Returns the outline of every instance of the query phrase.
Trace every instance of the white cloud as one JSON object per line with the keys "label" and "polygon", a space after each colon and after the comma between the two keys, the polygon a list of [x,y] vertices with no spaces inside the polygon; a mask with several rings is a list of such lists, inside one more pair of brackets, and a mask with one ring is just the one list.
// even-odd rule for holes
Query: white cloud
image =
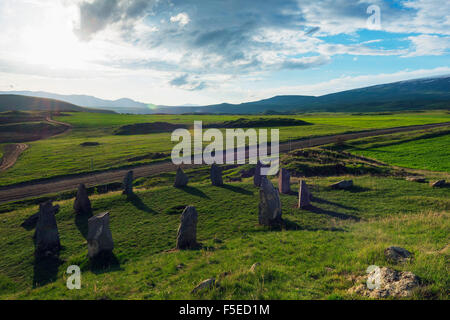
{"label": "white cloud", "polygon": [[188,14],[184,13],[179,13],[178,15],[174,16],[171,17],[170,20],[172,23],[177,23],[181,26],[185,26],[186,25],[190,22],[190,18],[189,18]]}
{"label": "white cloud", "polygon": [[434,35],[420,35],[418,36],[412,36],[407,38],[412,42],[412,50],[407,54],[403,55],[403,57],[408,57],[440,55],[448,54],[450,49],[450,37],[442,37]]}

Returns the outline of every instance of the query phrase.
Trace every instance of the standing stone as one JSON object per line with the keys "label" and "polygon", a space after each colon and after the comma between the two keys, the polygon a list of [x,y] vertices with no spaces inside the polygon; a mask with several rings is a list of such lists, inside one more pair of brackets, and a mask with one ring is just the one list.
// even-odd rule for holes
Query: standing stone
{"label": "standing stone", "polygon": [[441,187],[445,186],[446,182],[445,180],[439,180],[432,182],[429,184],[433,187]]}
{"label": "standing stone", "polygon": [[94,258],[101,253],[108,253],[112,252],[114,246],[112,236],[109,225],[109,212],[107,212],[91,217],[88,221],[88,234],[87,238],[88,246],[88,254],[89,258]]}
{"label": "standing stone", "polygon": [[281,168],[279,173],[279,177],[278,184],[279,192],[284,194],[288,194],[291,192],[290,183],[290,174],[288,170],[284,168]]}
{"label": "standing stone", "polygon": [[196,210],[194,206],[187,206],[181,215],[181,222],[177,234],[177,240],[176,249],[192,249],[198,247],[198,244],[196,240],[197,224],[197,220],[198,215]]}
{"label": "standing stone", "polygon": [[256,187],[260,187],[261,185],[261,169],[262,165],[260,161],[258,160],[257,164],[255,168],[254,177],[254,184]]}
{"label": "standing stone", "polygon": [[331,188],[338,189],[347,189],[353,187],[353,180],[344,180],[340,181],[331,185]]}
{"label": "standing stone", "polygon": [[91,203],[88,197],[87,190],[84,184],[80,184],[78,188],[77,194],[74,203],[73,207],[76,213],[78,214],[91,215],[92,213]]}
{"label": "standing stone", "polygon": [[222,172],[221,168],[214,163],[213,165],[212,163],[210,174],[210,178],[213,186],[221,186],[223,185]]}
{"label": "standing stone", "polygon": [[189,180],[187,176],[181,168],[182,167],[178,167],[176,174],[176,176],[174,186],[175,187],[180,188],[178,187],[183,187],[187,186]]}
{"label": "standing stone", "polygon": [[38,215],[38,219],[35,232],[36,254],[38,256],[50,256],[55,255],[59,252],[60,248],[60,243],[59,234],[56,221],[55,215],[59,210],[59,206],[53,206],[52,201],[48,201],[40,205],[40,209]]}
{"label": "standing stone", "polygon": [[298,203],[298,208],[304,208],[310,205],[311,197],[311,193],[310,193],[306,183],[303,179],[299,182]]}
{"label": "standing stone", "polygon": [[133,171],[129,171],[124,178],[123,182],[123,186],[124,190],[123,189],[123,194],[127,194],[125,195],[129,196],[133,195]]}
{"label": "standing stone", "polygon": [[259,213],[259,224],[268,226],[280,224],[282,221],[281,217],[282,213],[281,208],[281,203],[278,190],[274,187],[267,177],[263,176],[261,178],[260,194]]}

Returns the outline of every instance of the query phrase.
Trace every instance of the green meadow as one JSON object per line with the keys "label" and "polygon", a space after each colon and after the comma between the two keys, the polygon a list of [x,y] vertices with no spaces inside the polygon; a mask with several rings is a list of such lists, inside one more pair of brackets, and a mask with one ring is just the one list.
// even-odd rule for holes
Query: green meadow
{"label": "green meadow", "polygon": [[[296,115],[292,116],[242,116],[220,115],[134,115],[91,113],[71,113],[64,116],[55,117],[56,120],[71,124],[73,128],[70,133],[39,141],[29,142],[30,148],[25,151],[14,166],[5,172],[0,173],[0,185],[8,185],[16,183],[57,176],[149,163],[159,159],[135,160],[134,158],[158,152],[168,155],[175,143],[170,141],[171,132],[124,136],[114,135],[114,131],[123,125],[161,121],[192,126],[195,121],[201,120],[204,124],[219,123],[244,117],[249,119],[264,118],[292,118],[306,121],[312,125],[288,127],[280,127],[280,140],[283,141],[355,131],[442,122],[449,121],[450,115],[444,111],[413,112],[366,115],[338,114],[329,113]],[[99,142],[97,146],[81,146],[85,142]]]}

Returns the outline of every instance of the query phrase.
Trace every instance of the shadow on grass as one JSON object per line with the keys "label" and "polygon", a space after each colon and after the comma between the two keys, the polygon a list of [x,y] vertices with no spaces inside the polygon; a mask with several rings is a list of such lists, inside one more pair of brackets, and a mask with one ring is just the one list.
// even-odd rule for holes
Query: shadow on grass
{"label": "shadow on grass", "polygon": [[351,215],[342,213],[334,212],[336,211],[327,210],[317,207],[313,205],[310,205],[307,207],[303,209],[318,214],[323,214],[331,216],[339,219],[346,220],[350,219],[352,220],[359,221],[360,219],[361,218]]}
{"label": "shadow on grass", "polygon": [[210,197],[208,196],[202,191],[197,188],[190,186],[187,186],[183,187],[177,188],[188,193],[192,195],[208,199],[210,199]]}
{"label": "shadow on grass", "polygon": [[226,189],[233,192],[238,193],[240,193],[246,195],[253,195],[254,193],[250,191],[240,187],[226,184],[223,185],[219,187],[225,189]]}
{"label": "shadow on grass", "polygon": [[131,202],[137,209],[148,213],[156,213],[156,212],[145,204],[140,197],[133,193],[132,195],[128,196],[127,200]]}
{"label": "shadow on grass", "polygon": [[35,257],[34,267],[33,284],[33,289],[47,284],[56,281],[57,277],[58,269],[62,262],[59,258],[59,256],[54,256],[50,257]]}
{"label": "shadow on grass", "polygon": [[97,274],[101,274],[111,272],[121,271],[124,269],[120,267],[120,262],[117,258],[114,253],[110,252],[101,252],[98,256],[94,258],[89,261],[90,265],[90,269],[93,273]]}
{"label": "shadow on grass", "polygon": [[327,231],[340,232],[344,232],[345,230],[341,228],[337,228],[333,227],[325,228],[327,227],[322,228],[307,226],[302,226],[295,222],[285,218],[283,220],[283,227],[287,230],[296,230],[319,231]]}
{"label": "shadow on grass", "polygon": [[359,211],[359,209],[357,208],[344,205],[340,204],[341,203],[334,202],[317,197],[313,196],[312,195],[312,200],[310,201],[322,204],[327,204],[331,205],[345,209],[350,210]]}
{"label": "shadow on grass", "polygon": [[86,239],[88,234],[88,221],[92,216],[92,214],[77,214],[75,217],[75,223],[78,229],[84,238]]}

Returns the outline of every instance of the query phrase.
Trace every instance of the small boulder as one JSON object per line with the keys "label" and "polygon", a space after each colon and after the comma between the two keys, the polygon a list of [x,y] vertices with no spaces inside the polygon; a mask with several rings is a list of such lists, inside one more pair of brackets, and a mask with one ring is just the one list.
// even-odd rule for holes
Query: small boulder
{"label": "small boulder", "polygon": [[410,176],[405,178],[407,179],[405,180],[415,182],[422,183],[426,182],[425,178],[421,177]]}
{"label": "small boulder", "polygon": [[353,180],[344,180],[340,181],[331,185],[330,187],[334,189],[347,189],[353,187]]}
{"label": "small boulder", "polygon": [[390,247],[389,247],[384,250],[384,254],[387,260],[397,263],[401,262],[405,262],[410,259],[411,259],[412,255],[412,253],[405,249],[400,247],[392,246]]}
{"label": "small boulder", "polygon": [[107,212],[91,217],[88,221],[88,234],[87,238],[88,246],[88,255],[90,259],[97,257],[101,253],[111,253],[114,246],[112,236],[109,225],[109,212]]}
{"label": "small boulder", "polygon": [[125,176],[123,182],[123,194],[127,195],[128,196],[132,196],[133,194],[133,171],[129,171]]}
{"label": "small boulder", "polygon": [[194,288],[191,292],[193,294],[203,290],[209,289],[208,290],[214,287],[215,283],[215,278],[211,278],[203,281]]}
{"label": "small boulder", "polygon": [[91,203],[88,196],[87,190],[84,184],[80,184],[78,188],[76,197],[74,203],[73,207],[76,213],[78,214],[91,215],[92,213]]}
{"label": "small boulder", "polygon": [[174,186],[178,188],[187,186],[189,180],[187,176],[181,168],[182,167],[178,167],[176,174],[176,176]]}
{"label": "small boulder", "polygon": [[282,216],[281,203],[278,190],[274,187],[267,177],[263,176],[261,178],[260,194],[259,211],[259,224],[269,226],[275,225],[279,225],[282,221],[281,214]]}
{"label": "small boulder", "polygon": [[198,215],[196,210],[194,206],[187,206],[181,215],[181,222],[177,234],[177,240],[176,249],[193,249],[198,247],[199,245],[196,240],[197,226]]}
{"label": "small boulder", "polygon": [[213,186],[223,186],[222,171],[222,170],[216,163],[212,164],[210,172],[210,176],[211,182]]}
{"label": "small boulder", "polygon": [[260,266],[260,263],[258,262],[256,263],[255,263],[251,266],[250,271],[250,272],[254,272],[253,273],[257,271],[257,270]]}
{"label": "small boulder", "polygon": [[311,197],[311,195],[307,186],[306,182],[303,180],[302,179],[299,183],[298,202],[298,208],[304,208],[310,205]]}
{"label": "small boulder", "polygon": [[290,183],[290,173],[287,169],[283,168],[281,168],[279,173],[278,186],[279,192],[284,194],[288,194],[291,192]]}
{"label": "small boulder", "polygon": [[442,187],[446,185],[446,181],[444,180],[438,180],[430,183],[431,187]]}
{"label": "small boulder", "polygon": [[256,187],[260,187],[261,183],[261,169],[262,165],[260,161],[258,159],[258,161],[255,168],[253,180]]}
{"label": "small boulder", "polygon": [[42,256],[46,257],[53,256],[57,255],[60,249],[60,240],[55,215],[59,210],[59,206],[53,206],[52,201],[48,201],[40,205],[38,216],[38,220],[36,226],[35,234],[36,252],[36,256]]}

